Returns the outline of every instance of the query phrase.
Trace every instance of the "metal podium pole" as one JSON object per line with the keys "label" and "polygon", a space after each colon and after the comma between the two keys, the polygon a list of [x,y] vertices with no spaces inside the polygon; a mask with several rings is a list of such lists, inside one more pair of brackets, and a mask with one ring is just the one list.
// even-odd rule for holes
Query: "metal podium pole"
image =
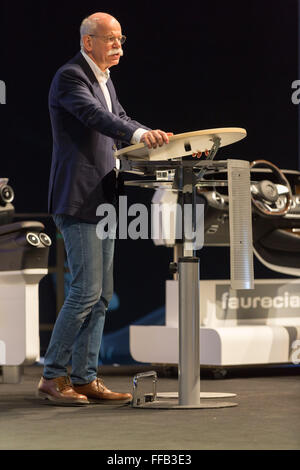
{"label": "metal podium pole", "polygon": [[[188,406],[193,405],[200,406],[200,352],[199,331],[200,327],[199,312],[199,258],[194,256],[194,248],[192,236],[195,231],[196,222],[195,217],[195,208],[196,204],[195,195],[195,177],[192,168],[188,167],[180,168],[177,180],[178,184],[178,188],[181,192],[182,239],[183,245],[183,256],[179,258],[177,266],[178,275],[179,307],[179,358],[178,367],[179,389],[179,405]],[[192,208],[187,218],[188,206]]]}
{"label": "metal podium pole", "polygon": [[199,312],[199,258],[195,257],[184,257],[179,259],[178,263],[179,283],[179,366],[178,370],[179,378],[179,405],[200,405],[200,362],[199,364],[200,350],[199,333],[200,329]]}

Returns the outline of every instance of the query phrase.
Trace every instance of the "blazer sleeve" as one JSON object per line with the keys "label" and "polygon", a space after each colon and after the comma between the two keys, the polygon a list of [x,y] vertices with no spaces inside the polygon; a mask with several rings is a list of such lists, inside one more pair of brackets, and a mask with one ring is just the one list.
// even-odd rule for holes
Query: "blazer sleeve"
{"label": "blazer sleeve", "polygon": [[[57,74],[54,87],[53,92],[56,97],[57,104],[62,107],[82,122],[86,127],[91,128],[111,138],[121,140],[129,143],[135,130],[141,126],[133,121],[125,119],[110,112],[105,109],[91,91],[87,82],[73,69],[66,69]],[[51,102],[52,95],[50,92],[50,103],[55,106],[55,103]]]}

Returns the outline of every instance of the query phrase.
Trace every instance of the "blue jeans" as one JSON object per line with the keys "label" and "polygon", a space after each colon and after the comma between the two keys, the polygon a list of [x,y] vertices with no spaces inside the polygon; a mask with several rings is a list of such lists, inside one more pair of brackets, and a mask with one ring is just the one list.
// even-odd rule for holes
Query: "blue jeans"
{"label": "blue jeans", "polygon": [[99,239],[96,234],[96,224],[91,224],[67,215],[55,215],[53,218],[63,237],[67,254],[67,259],[71,277],[70,289],[56,321],[45,357],[43,376],[47,379],[68,375],[67,367],[72,357],[71,379],[74,384],[84,384],[92,382],[97,376],[99,353],[107,308],[113,294],[113,273],[114,239]]}

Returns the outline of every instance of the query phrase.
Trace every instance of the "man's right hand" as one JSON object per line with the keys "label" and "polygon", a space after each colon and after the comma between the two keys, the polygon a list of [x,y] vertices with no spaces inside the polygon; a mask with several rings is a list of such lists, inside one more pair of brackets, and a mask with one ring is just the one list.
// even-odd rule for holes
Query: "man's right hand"
{"label": "man's right hand", "polygon": [[145,132],[142,136],[140,140],[140,142],[146,144],[149,149],[153,148],[157,148],[157,146],[161,146],[169,143],[169,136],[173,134],[171,133],[167,133],[158,129],[159,130],[152,130]]}

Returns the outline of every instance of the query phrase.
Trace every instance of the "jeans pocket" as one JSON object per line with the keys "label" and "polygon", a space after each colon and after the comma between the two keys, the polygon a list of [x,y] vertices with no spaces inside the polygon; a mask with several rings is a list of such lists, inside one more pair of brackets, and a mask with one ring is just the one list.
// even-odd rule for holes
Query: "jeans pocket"
{"label": "jeans pocket", "polygon": [[55,214],[52,216],[55,223],[55,224],[61,233],[65,227],[66,228],[73,224],[78,222],[79,221],[75,218],[71,216],[64,214]]}
{"label": "jeans pocket", "polygon": [[63,217],[63,216],[59,214],[55,214],[53,215],[52,216],[52,217],[56,226],[59,228],[57,229],[61,229],[61,225]]}

